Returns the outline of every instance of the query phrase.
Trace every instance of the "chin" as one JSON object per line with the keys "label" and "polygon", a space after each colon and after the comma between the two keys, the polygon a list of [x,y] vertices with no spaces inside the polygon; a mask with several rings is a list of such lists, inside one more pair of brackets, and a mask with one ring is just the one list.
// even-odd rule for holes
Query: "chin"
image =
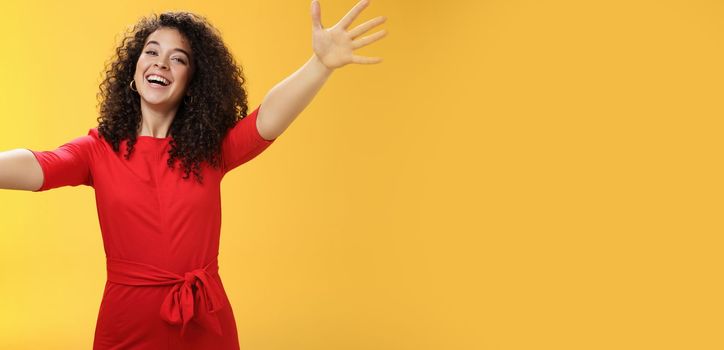
{"label": "chin", "polygon": [[154,106],[165,106],[163,105],[175,106],[179,104],[170,100],[161,98],[162,99],[148,99],[144,98],[142,99],[146,104]]}

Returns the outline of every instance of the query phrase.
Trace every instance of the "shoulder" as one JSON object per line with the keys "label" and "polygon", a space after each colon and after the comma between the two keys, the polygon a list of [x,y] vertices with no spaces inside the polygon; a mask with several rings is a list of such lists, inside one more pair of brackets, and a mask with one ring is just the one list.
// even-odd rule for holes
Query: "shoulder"
{"label": "shoulder", "polygon": [[98,127],[94,127],[89,129],[88,134],[84,137],[88,143],[92,143],[94,144],[101,145],[108,144],[108,143],[104,137],[100,134],[97,128]]}
{"label": "shoulder", "polygon": [[77,137],[65,143],[63,146],[73,150],[84,151],[91,154],[98,150],[103,148],[104,141],[100,138],[97,128],[90,128],[87,135]]}
{"label": "shoulder", "polygon": [[77,138],[73,139],[70,143],[79,144],[79,145],[91,147],[102,142],[98,132],[96,128],[90,128],[87,135],[77,137]]}

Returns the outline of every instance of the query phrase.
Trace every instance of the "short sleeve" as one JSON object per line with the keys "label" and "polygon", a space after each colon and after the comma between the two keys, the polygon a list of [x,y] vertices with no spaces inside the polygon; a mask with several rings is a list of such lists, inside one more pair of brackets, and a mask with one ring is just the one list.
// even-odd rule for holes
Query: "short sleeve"
{"label": "short sleeve", "polygon": [[95,142],[95,138],[92,135],[92,129],[88,135],[76,138],[60,146],[56,150],[40,151],[30,150],[36,158],[43,172],[43,183],[41,187],[33,192],[39,192],[64,186],[75,186],[82,185],[93,186],[90,163],[91,148]]}
{"label": "short sleeve", "polygon": [[277,139],[269,140],[265,139],[260,135],[256,125],[257,118],[260,107],[259,105],[253,112],[244,117],[236,123],[233,127],[229,129],[222,142],[222,156],[223,170],[224,174],[232,170],[242,164],[252,159],[261,153]]}

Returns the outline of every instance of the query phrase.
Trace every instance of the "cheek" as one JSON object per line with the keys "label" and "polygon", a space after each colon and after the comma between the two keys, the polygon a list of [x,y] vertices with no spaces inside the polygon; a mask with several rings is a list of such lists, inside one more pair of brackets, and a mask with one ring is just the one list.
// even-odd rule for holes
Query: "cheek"
{"label": "cheek", "polygon": [[134,76],[138,77],[142,76],[143,72],[143,62],[140,60],[139,60],[136,65],[135,69]]}
{"label": "cheek", "polygon": [[180,69],[179,71],[178,69],[175,75],[177,77],[177,81],[181,82],[185,85],[190,79],[190,71],[187,69]]}

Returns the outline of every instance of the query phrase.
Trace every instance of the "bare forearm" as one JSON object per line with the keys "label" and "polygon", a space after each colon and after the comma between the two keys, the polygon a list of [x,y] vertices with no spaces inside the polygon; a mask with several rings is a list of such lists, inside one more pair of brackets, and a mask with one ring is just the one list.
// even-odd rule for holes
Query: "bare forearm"
{"label": "bare forearm", "polygon": [[334,70],[327,67],[314,55],[299,69],[276,85],[268,92],[263,101],[257,119],[257,127],[261,136],[266,139],[273,139],[279,136],[306,107],[321,88]]}
{"label": "bare forearm", "polygon": [[43,179],[43,172],[34,155],[27,149],[21,148],[0,152],[0,189],[10,189],[34,191],[42,185]]}

